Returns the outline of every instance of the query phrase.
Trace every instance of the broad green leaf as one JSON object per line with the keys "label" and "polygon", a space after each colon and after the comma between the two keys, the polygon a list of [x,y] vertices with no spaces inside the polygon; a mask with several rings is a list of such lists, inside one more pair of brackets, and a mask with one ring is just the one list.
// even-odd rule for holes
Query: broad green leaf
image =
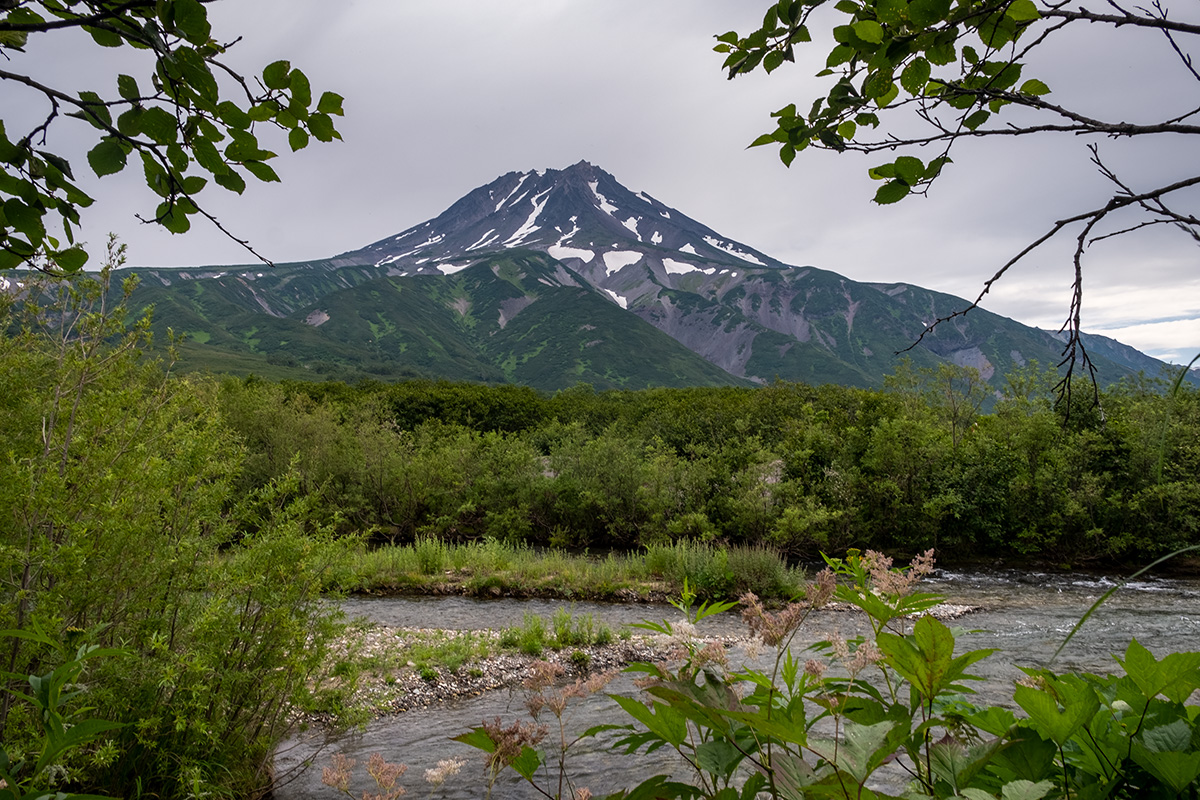
{"label": "broad green leaf", "polygon": [[966,117],[963,122],[964,127],[973,131],[989,119],[992,114],[988,111],[983,109],[979,109]]}
{"label": "broad green leaf", "polygon": [[295,128],[289,132],[288,140],[290,148],[294,152],[304,148],[309,144],[309,136],[307,132],[300,128]]}
{"label": "broad green leaf", "polygon": [[729,777],[744,758],[743,754],[731,743],[723,739],[715,739],[703,743],[696,748],[695,753],[696,761],[703,770],[723,778]]}
{"label": "broad green leaf", "polygon": [[1036,6],[1032,0],[1013,0],[1005,12],[1008,17],[1018,22],[1023,22],[1035,20],[1041,17],[1040,13]]}
{"label": "broad green leaf", "polygon": [[838,125],[837,130],[839,136],[848,141],[853,139],[857,129],[856,125],[853,121],[847,120]]}
{"label": "broad green leaf", "polygon": [[1045,83],[1037,79],[1029,79],[1022,84],[1019,91],[1022,94],[1037,96],[1048,94],[1051,90]]}
{"label": "broad green leaf", "polygon": [[136,80],[131,76],[124,74],[120,74],[117,80],[119,94],[123,99],[130,100],[135,100],[141,95]]}
{"label": "broad green leaf", "polygon": [[779,143],[774,134],[762,134],[753,141],[748,147],[756,147]]}
{"label": "broad green leaf", "polygon": [[885,107],[893,101],[899,95],[899,87],[894,83],[890,83],[887,91],[875,98],[876,105],[881,108]]}
{"label": "broad green leaf", "polygon": [[1023,726],[1008,743],[995,755],[995,761],[1020,778],[1032,781],[1040,781],[1052,775],[1056,771],[1055,760],[1058,750],[1053,742],[1040,736],[1036,731]]}
{"label": "broad green leaf", "polygon": [[9,225],[26,236],[33,245],[38,246],[45,236],[45,229],[42,220],[42,212],[19,199],[13,198],[4,202],[3,209],[5,217]]}
{"label": "broad green leaf", "polygon": [[78,96],[87,110],[82,117],[99,129],[105,126],[111,126],[112,122],[111,114],[102,98],[94,92],[88,91],[81,91]]}
{"label": "broad green leaf", "polygon": [[226,189],[234,192],[240,195],[244,192],[246,185],[244,178],[239,173],[232,169],[227,169],[225,173],[214,174],[213,180],[219,185]]}
{"label": "broad green leaf", "polygon": [[298,116],[303,116],[299,113],[307,110],[312,101],[310,82],[304,73],[298,69],[292,69],[288,78],[291,95],[291,101],[288,106]]}
{"label": "broad green leaf", "polygon": [[1136,763],[1163,783],[1177,796],[1182,796],[1185,790],[1196,785],[1200,777],[1200,752],[1165,751],[1155,752],[1139,741],[1134,741],[1131,754]]}
{"label": "broad green leaf", "polygon": [[876,15],[880,21],[889,24],[898,24],[908,19],[908,6],[905,0],[877,0],[876,7]]}
{"label": "broad green leaf", "polygon": [[[894,161],[896,176],[911,186],[916,186],[923,176],[925,169],[924,163],[918,158],[910,156],[901,156]],[[950,635],[949,643],[952,653],[954,640]]]}
{"label": "broad green leaf", "polygon": [[321,142],[329,142],[338,137],[331,118],[325,114],[315,113],[309,119],[308,124],[310,133]]}
{"label": "broad green leaf", "polygon": [[89,257],[86,251],[79,247],[75,247],[58,251],[53,254],[53,261],[63,270],[67,272],[75,272],[82,268],[86,263]]}
{"label": "broad green leaf", "polygon": [[233,128],[240,130],[244,130],[250,127],[252,119],[247,113],[236,104],[231,101],[225,101],[218,104],[217,109],[221,121]]}
{"label": "broad green leaf", "polygon": [[337,116],[343,116],[343,105],[344,99],[341,95],[327,91],[322,94],[318,102],[316,110],[321,113]]}
{"label": "broad green leaf", "polygon": [[264,84],[268,89],[275,90],[281,90],[287,88],[289,81],[289,74],[291,71],[291,66],[289,62],[285,60],[278,60],[265,67],[262,74]]}
{"label": "broad green leaf", "polygon": [[197,0],[174,0],[174,23],[175,27],[185,39],[193,44],[202,45],[208,41],[211,35],[211,26],[207,18],[207,13],[203,5]]}
{"label": "broad green leaf", "polygon": [[910,193],[910,187],[906,184],[900,181],[893,180],[878,189],[873,201],[881,205],[894,203],[900,201]]}
{"label": "broad green leaf", "polygon": [[88,152],[87,157],[89,164],[97,176],[101,177],[119,172],[127,165],[127,155],[124,149],[116,139],[111,137],[106,137]]}
{"label": "broad green leaf", "polygon": [[918,57],[909,63],[902,72],[900,80],[902,87],[910,94],[916,96],[922,92],[931,75],[931,67],[928,61],[922,57]]}
{"label": "broad green leaf", "polygon": [[874,44],[878,44],[882,42],[885,34],[884,30],[880,24],[873,20],[859,20],[852,25],[855,35],[864,41]]}
{"label": "broad green leaf", "polygon": [[652,710],[636,699],[619,695],[610,695],[615,702],[651,732],[673,746],[681,745],[687,738],[687,724],[683,715],[671,707],[656,702]]}
{"label": "broad green leaf", "polygon": [[271,166],[259,161],[249,160],[243,162],[243,166],[256,177],[260,180],[266,182],[279,182],[280,178]]}
{"label": "broad green leaf", "polygon": [[177,129],[176,118],[161,107],[153,107],[144,110],[139,119],[140,130],[158,144],[168,144],[176,141]]}
{"label": "broad green leaf", "polygon": [[769,74],[783,64],[785,60],[785,53],[779,50],[771,50],[765,57],[763,61],[764,70]]}
{"label": "broad green leaf", "polygon": [[99,46],[109,48],[121,47],[125,42],[121,35],[109,28],[99,28],[88,26],[84,26],[84,30],[91,35],[93,39]]}
{"label": "broad green leaf", "polygon": [[1125,658],[1119,662],[1148,700],[1162,694],[1174,702],[1183,703],[1200,685],[1200,652],[1171,653],[1159,661],[1134,638],[1127,647]]}
{"label": "broad green leaf", "polygon": [[523,745],[520,755],[512,761],[510,765],[512,769],[528,781],[532,782],[536,773],[542,762],[542,757],[539,751]]}
{"label": "broad green leaf", "polygon": [[1063,708],[1060,712],[1056,699],[1045,691],[1022,685],[1015,687],[1014,700],[1027,714],[1037,729],[1061,747],[1092,718],[1100,707],[1099,699],[1091,687],[1057,680],[1054,688],[1062,696]]}
{"label": "broad green leaf", "polygon": [[840,0],[834,7],[839,11],[852,15],[857,13],[860,5],[852,0]]}
{"label": "broad green leaf", "polygon": [[913,24],[919,28],[928,28],[945,19],[950,12],[951,0],[912,0],[908,7],[908,15]]}

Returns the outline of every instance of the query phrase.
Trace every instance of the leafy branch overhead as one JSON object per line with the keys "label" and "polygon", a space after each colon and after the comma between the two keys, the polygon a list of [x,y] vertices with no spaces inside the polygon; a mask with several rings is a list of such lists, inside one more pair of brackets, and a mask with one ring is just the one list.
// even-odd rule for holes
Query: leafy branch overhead
{"label": "leafy branch overhead", "polygon": [[[21,266],[43,250],[62,272],[77,272],[87,261],[87,252],[74,240],[81,213],[94,200],[78,186],[69,158],[47,146],[50,129],[68,116],[94,127],[98,139],[86,154],[88,166],[99,177],[119,173],[132,163],[141,168],[147,187],[160,199],[155,210],[142,221],[158,224],[175,234],[188,231],[196,214],[204,217],[260,258],[245,240],[235,238],[201,203],[198,197],[211,182],[240,195],[246,188],[248,175],[264,183],[280,180],[269,161],[277,156],[259,137],[272,130],[296,152],[315,139],[324,143],[341,138],[332,119],[343,114],[343,98],[331,91],[315,96],[307,75],[284,60],[267,65],[257,77],[240,74],[222,60],[236,41],[224,45],[214,38],[204,0],[0,0],[0,78],[24,104],[40,96],[46,116],[32,129],[9,131],[0,117],[0,269]],[[105,91],[69,91],[47,84],[20,66],[27,50],[42,44],[39,35],[61,36],[64,29],[84,30],[99,47],[141,50],[151,62],[147,76],[117,75]]]}
{"label": "leafy branch overhead", "polygon": [[[793,104],[774,112],[775,129],[757,138],[751,146],[775,146],[787,166],[806,148],[888,154],[889,159],[869,169],[870,177],[880,182],[873,200],[888,205],[914,194],[925,194],[950,162],[955,143],[965,138],[1066,134],[1098,138],[1169,137],[1200,134],[1200,92],[1163,93],[1157,120],[1129,123],[1121,94],[1111,87],[1106,117],[1053,94],[1051,85],[1029,71],[1035,53],[1078,52],[1082,41],[1111,50],[1111,38],[1096,44],[1093,37],[1119,31],[1122,37],[1150,31],[1162,34],[1161,47],[1182,68],[1185,81],[1200,83],[1189,45],[1200,32],[1200,25],[1175,17],[1161,0],[1136,6],[1110,0],[1096,13],[1072,0],[781,0],[768,8],[761,27],[745,36],[733,31],[717,36],[716,51],[726,55],[724,66],[731,78],[763,68],[768,74],[795,58],[795,47],[813,42],[814,30],[829,31],[834,44],[817,76],[833,84],[805,110]],[[1137,187],[1106,166],[1094,141],[1090,146],[1092,160],[1112,188],[1112,195],[1063,220],[1001,267],[966,311],[976,306],[995,281],[1031,251],[1069,227],[1079,228],[1075,257],[1074,297],[1064,329],[1070,332],[1064,363],[1087,358],[1079,338],[1083,252],[1094,241],[1156,225],[1178,226],[1200,241],[1200,218],[1177,206],[1182,193],[1200,181],[1185,165],[1173,179],[1158,186]],[[1141,86],[1161,84],[1163,75],[1146,75]],[[933,148],[932,158],[913,155],[922,148]],[[1021,115],[1004,114],[1013,108],[1022,109]]]}

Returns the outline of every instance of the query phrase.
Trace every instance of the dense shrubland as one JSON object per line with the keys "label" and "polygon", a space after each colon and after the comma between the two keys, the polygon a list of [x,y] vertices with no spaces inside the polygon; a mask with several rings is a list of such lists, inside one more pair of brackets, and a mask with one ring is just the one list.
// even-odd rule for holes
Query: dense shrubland
{"label": "dense shrubland", "polygon": [[902,362],[884,391],[781,383],[758,389],[737,388],[594,392],[584,386],[546,397],[524,388],[424,382],[348,385],[225,381],[219,391],[219,408],[248,451],[237,489],[249,492],[293,470],[328,522],[343,532],[366,532],[377,543],[404,543],[424,536],[459,542],[488,538],[540,546],[632,550],[680,540],[771,547],[797,559],[864,546],[913,552],[934,546],[943,560],[979,557],[1033,558],[1070,565],[1129,559],[1146,560],[1200,540],[1200,392],[1186,384],[1175,394],[1159,379],[1130,380],[1103,391],[1099,408],[1090,405],[1091,391],[1076,391],[1071,409],[1053,404],[1053,373],[1031,365],[1012,371],[1002,391],[993,393],[970,368],[915,369]]}

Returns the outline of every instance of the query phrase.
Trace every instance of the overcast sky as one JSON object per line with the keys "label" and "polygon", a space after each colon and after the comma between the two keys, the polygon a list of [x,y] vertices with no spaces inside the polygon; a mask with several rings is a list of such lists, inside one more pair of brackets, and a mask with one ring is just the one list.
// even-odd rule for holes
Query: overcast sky
{"label": "overcast sky", "polygon": [[[241,198],[214,187],[201,195],[229,228],[275,262],[316,258],[352,250],[434,217],[465,193],[509,171],[565,167],[583,158],[603,168],[633,191],[644,191],[724,234],[791,264],[819,266],[862,281],[910,282],[972,299],[994,270],[1060,219],[1103,204],[1111,192],[1092,166],[1083,139],[1042,137],[965,143],[929,198],[911,198],[893,207],[875,207],[866,168],[888,159],[806,151],[786,170],[772,148],[745,149],[757,135],[772,129],[769,113],[793,101],[804,109],[828,87],[813,78],[829,48],[820,44],[770,77],[762,74],[726,81],[712,47],[715,33],[753,29],[767,3],[731,0],[223,0],[208,7],[218,39],[244,38],[227,60],[248,71],[282,57],[305,70],[317,91],[332,89],[346,98],[341,141],[292,154],[278,141],[280,185],[253,184]],[[1086,259],[1084,327],[1178,363],[1200,351],[1200,248],[1180,232],[1164,229],[1097,244]],[[1189,80],[1160,35],[1122,31],[1117,38],[1071,41],[1031,69],[1054,89],[1053,98],[1111,118],[1150,120],[1163,109],[1200,107],[1200,82]],[[133,214],[153,212],[154,200],[132,168],[126,174],[84,182],[100,203],[85,212],[85,235],[95,245],[113,230],[129,245],[130,264],[169,266],[246,263],[248,254],[199,219],[190,233],[177,237],[137,223]],[[994,290],[984,307],[1033,325],[1057,329],[1067,313],[1074,232],[1020,264]],[[111,95],[117,71],[147,71],[130,52],[106,51],[52,34],[35,41],[7,67]],[[1141,190],[1196,173],[1196,143],[1103,140],[1100,153]],[[20,118],[39,121],[46,111],[35,96],[0,83],[0,105],[12,136]],[[82,146],[63,120],[47,143],[63,151]],[[77,177],[87,171],[82,151],[74,152]]]}

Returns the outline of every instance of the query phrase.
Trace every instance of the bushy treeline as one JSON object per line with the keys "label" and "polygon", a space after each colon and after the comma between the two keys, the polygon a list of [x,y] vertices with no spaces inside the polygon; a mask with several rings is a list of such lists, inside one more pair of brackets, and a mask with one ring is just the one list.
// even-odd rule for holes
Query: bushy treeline
{"label": "bushy treeline", "polygon": [[1094,406],[1091,387],[1077,387],[1070,403],[1054,403],[1054,373],[1031,365],[1012,371],[1002,391],[995,392],[970,368],[915,369],[902,362],[883,391],[783,383],[756,389],[728,388],[593,392],[586,385],[545,397],[528,388],[427,382],[380,384],[225,382],[220,394],[221,413],[249,450],[240,490],[250,491],[294,469],[333,523],[394,543],[429,535],[459,541],[483,537],[554,546],[625,549],[684,539],[770,546],[797,557],[864,546],[913,551],[935,546],[943,560],[979,556],[1029,556],[1074,564],[1107,559],[1147,559],[1200,539],[1200,392],[1186,385],[1174,393],[1159,379],[1130,380],[1104,391]]}

